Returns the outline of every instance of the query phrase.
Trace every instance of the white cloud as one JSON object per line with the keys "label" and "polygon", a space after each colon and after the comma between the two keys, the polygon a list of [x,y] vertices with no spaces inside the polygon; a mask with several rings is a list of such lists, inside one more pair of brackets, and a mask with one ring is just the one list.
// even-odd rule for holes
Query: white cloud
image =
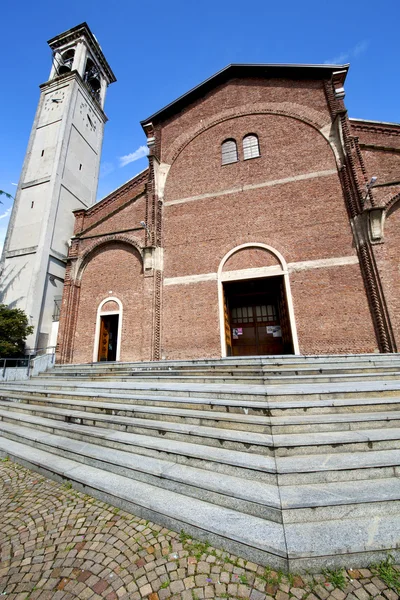
{"label": "white cloud", "polygon": [[356,45],[353,51],[354,58],[355,57],[357,57],[362,54],[368,49],[369,43],[367,40],[364,40]]}
{"label": "white cloud", "polygon": [[329,59],[324,61],[324,64],[342,64],[348,61],[352,58],[357,58],[367,50],[369,45],[369,40],[364,40],[356,44],[356,46],[349,50],[341,53]]}
{"label": "white cloud", "polygon": [[109,162],[105,162],[101,164],[100,169],[100,178],[106,177],[108,175],[113,171],[115,167],[114,167],[113,163]]}
{"label": "white cloud", "polygon": [[123,167],[127,165],[148,155],[148,150],[147,146],[143,145],[138,148],[138,149],[131,153],[130,154],[119,157],[120,165],[120,167]]}
{"label": "white cloud", "polygon": [[12,209],[11,205],[3,214],[0,214],[0,219],[2,219],[8,217],[10,214]]}
{"label": "white cloud", "polygon": [[337,64],[342,64],[346,62],[350,58],[350,54],[348,53],[342,53],[332,58],[325,61],[324,60],[324,64],[334,65]]}
{"label": "white cloud", "polygon": [[11,182],[11,186],[12,185],[17,187],[18,185],[18,183]]}

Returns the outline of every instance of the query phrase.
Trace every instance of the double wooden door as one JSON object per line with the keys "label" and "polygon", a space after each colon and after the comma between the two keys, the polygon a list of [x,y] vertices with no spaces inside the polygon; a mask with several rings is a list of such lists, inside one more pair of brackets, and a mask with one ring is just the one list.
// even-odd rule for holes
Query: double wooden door
{"label": "double wooden door", "polygon": [[237,282],[224,285],[225,307],[225,327],[227,354],[235,356],[254,355],[277,355],[293,352],[283,279],[281,276],[272,278]]}

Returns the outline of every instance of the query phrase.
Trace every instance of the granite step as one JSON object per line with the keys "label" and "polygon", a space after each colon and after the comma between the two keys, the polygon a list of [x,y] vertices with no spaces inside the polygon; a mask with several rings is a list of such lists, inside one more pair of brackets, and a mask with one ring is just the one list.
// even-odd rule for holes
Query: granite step
{"label": "granite step", "polygon": [[120,376],[136,378],[143,376],[149,377],[153,375],[162,376],[178,377],[182,376],[223,377],[227,379],[245,377],[270,377],[306,375],[306,376],[321,375],[371,374],[393,372],[400,372],[400,359],[398,363],[380,364],[367,363],[350,365],[338,363],[330,365],[319,364],[314,366],[305,365],[280,367],[276,366],[239,366],[232,368],[229,364],[223,367],[191,366],[176,368],[165,368],[157,367],[140,369],[122,366],[115,368],[110,368],[94,366],[86,368],[80,367],[73,370],[56,367],[41,375],[44,377],[79,377],[88,376],[97,377],[110,376],[115,377]]}
{"label": "granite step", "polygon": [[246,514],[165,489],[160,488],[119,474],[108,472],[105,478],[103,470],[7,439],[0,439],[0,452],[48,477],[61,481],[69,481],[77,489],[130,512],[141,518],[146,518],[178,531],[183,530],[196,538],[209,541],[214,545],[264,564],[270,564],[278,568],[288,568],[287,551],[282,524]]}
{"label": "granite step", "polygon": [[18,402],[18,406],[32,406],[32,410],[38,410],[37,407],[41,407],[43,413],[55,411],[60,414],[59,409],[67,411],[76,410],[88,413],[127,417],[137,417],[151,421],[160,419],[164,422],[184,423],[191,425],[199,425],[261,433],[298,433],[307,432],[352,430],[369,428],[394,427],[400,427],[400,411],[390,410],[390,406],[386,406],[386,410],[375,412],[356,412],[308,414],[303,410],[301,414],[280,416],[274,416],[271,410],[271,416],[249,414],[248,410],[238,413],[192,409],[184,409],[141,405],[134,402],[124,404],[92,401],[88,403],[80,400],[63,398],[38,399],[28,396],[24,397],[20,396],[13,400],[0,401],[0,407],[7,408],[10,404]]}
{"label": "granite step", "polygon": [[276,467],[274,457],[201,444],[178,441],[92,426],[66,422],[32,415],[9,411],[4,411],[0,416],[0,428],[3,423],[31,428],[35,430],[63,436],[84,442],[95,443],[109,448],[123,450],[150,457],[171,459],[180,464],[196,467],[215,472],[264,481],[268,483],[274,482],[276,477]]}
{"label": "granite step", "polygon": [[55,365],[55,371],[73,371],[82,369],[89,370],[118,370],[126,368],[141,371],[163,368],[168,369],[195,369],[199,368],[218,369],[224,369],[278,367],[283,369],[301,366],[318,366],[326,367],[332,365],[346,366],[369,365],[388,365],[393,364],[400,365],[400,354],[376,354],[322,355],[287,355],[230,357],[210,359],[172,360],[134,362],[107,362],[85,363],[65,365]]}
{"label": "granite step", "polygon": [[[307,400],[369,397],[373,396],[388,397],[400,395],[400,381],[383,381],[379,380],[333,383],[270,385],[209,384],[198,384],[138,382],[122,382],[118,381],[110,382],[80,382],[60,379],[48,380],[38,377],[25,382],[20,382],[13,388],[26,389],[45,388],[48,393],[59,390],[86,392],[88,398],[99,393],[121,394],[144,393],[148,395],[179,396],[203,398],[219,398],[261,401],[267,398],[271,401],[284,399],[289,400],[300,399]],[[11,383],[1,385],[0,390],[9,390],[14,387]]]}
{"label": "granite step", "polygon": [[88,388],[84,391],[55,390],[46,385],[40,386],[21,385],[21,382],[0,385],[0,398],[4,400],[17,400],[48,404],[56,400],[77,403],[90,409],[93,403],[105,406],[112,411],[117,404],[126,404],[134,407],[139,405],[148,410],[166,409],[191,411],[196,410],[215,412],[227,412],[231,415],[278,416],[334,414],[345,414],[400,410],[400,396],[366,397],[362,395],[355,397],[321,398],[305,399],[300,395],[295,400],[275,399],[266,396],[261,400],[255,401],[244,398],[238,399],[210,398],[190,396],[157,395],[131,392],[132,393],[103,392],[98,387],[90,393]]}
{"label": "granite step", "polygon": [[[311,521],[304,520],[305,515],[302,509],[290,508],[282,510],[290,517],[283,524],[240,512],[139,481],[131,479],[127,476],[110,472],[104,478],[104,470],[8,439],[0,439],[0,452],[2,456],[7,455],[25,465],[60,481],[69,481],[78,489],[133,513],[142,518],[150,519],[175,530],[183,530],[200,539],[206,539],[214,545],[236,553],[250,560],[270,565],[274,568],[288,568],[294,571],[300,570],[342,566],[354,560],[359,567],[384,557],[387,550],[392,548],[397,558],[400,551],[396,550],[397,531],[399,515],[395,502],[390,503],[395,508],[383,518],[376,517],[371,524],[371,516],[348,515],[349,505],[336,505],[337,509],[347,512],[340,518],[316,518]],[[382,498],[398,496],[394,489],[390,489],[392,482],[384,482]],[[324,487],[319,486],[319,492],[327,499]],[[287,504],[294,504],[287,489]],[[382,508],[388,503],[384,501],[373,503]],[[303,504],[297,493],[295,502]],[[366,486],[363,491],[369,496]],[[356,501],[355,493],[350,497]],[[336,493],[335,500],[341,501]]]}
{"label": "granite step", "polygon": [[353,450],[383,450],[400,448],[400,428],[386,428],[306,433],[266,434],[191,425],[150,421],[105,415],[89,415],[84,411],[60,411],[60,409],[46,411],[44,407],[38,410],[29,405],[25,407],[15,403],[0,410],[0,419],[6,420],[15,419],[19,413],[24,420],[31,418],[31,414],[46,415],[51,417],[48,421],[56,428],[60,422],[82,425],[84,427],[104,428],[108,430],[124,432],[171,441],[181,441],[231,450],[237,450],[270,456],[275,452],[275,456],[288,456],[318,452],[319,454],[346,452]]}
{"label": "granite step", "polygon": [[338,481],[385,478],[400,475],[400,450],[378,450],[368,447],[368,452],[362,451],[343,452],[335,454],[320,454],[313,452],[309,454],[271,457],[183,442],[166,441],[155,438],[89,426],[85,426],[17,413],[8,413],[0,421],[0,429],[15,426],[31,427],[36,432],[40,431],[64,436],[81,441],[94,443],[113,449],[120,449],[149,457],[173,459],[177,463],[197,467],[210,471],[273,483],[275,482],[275,473],[279,474],[280,485],[306,483],[322,483],[332,481]]}
{"label": "granite step", "polygon": [[230,449],[270,455],[273,439],[270,434],[185,424],[186,423],[165,422],[161,420],[150,420],[137,418],[89,413],[85,411],[67,410],[51,407],[41,407],[30,404],[16,403],[3,403],[0,412],[0,418],[6,418],[9,412],[26,415],[30,414],[69,423],[98,427],[156,437],[166,440],[171,440],[191,442]]}
{"label": "granite step", "polygon": [[[303,384],[368,381],[368,379],[384,381],[398,381],[400,378],[400,370],[395,371],[390,370],[387,372],[359,373],[335,374],[321,374],[305,375],[300,373],[288,376],[286,375],[272,375],[266,374],[262,376],[255,375],[239,376],[234,375],[226,376],[212,375],[189,375],[175,374],[143,373],[139,375],[127,374],[119,373],[114,375],[108,374],[101,375],[101,381],[105,383],[110,382],[130,383],[135,382],[170,383],[221,384],[221,385],[234,383],[242,385],[268,385]],[[95,382],[99,380],[99,376],[77,373],[73,376],[64,376],[64,381],[75,382]],[[51,376],[42,375],[42,379],[52,379]]]}
{"label": "granite step", "polygon": [[197,498],[228,508],[277,522],[282,522],[281,505],[277,484],[246,478],[213,472],[199,468],[180,464],[170,459],[147,457],[133,452],[114,449],[91,443],[8,423],[0,422],[0,432],[3,437],[67,458],[102,469],[107,472],[115,473],[159,487]]}
{"label": "granite step", "polygon": [[281,511],[285,513],[285,522],[296,522],[308,520],[333,519],[343,516],[345,508],[353,507],[353,517],[356,511],[359,517],[368,514],[371,509],[371,504],[380,503],[380,510],[390,510],[391,504],[400,499],[400,478],[393,476],[371,481],[363,480],[357,481],[357,486],[351,481],[344,482],[339,486],[335,483],[285,485],[278,490],[277,483],[269,484],[226,475],[216,474],[197,468],[184,466],[171,461],[140,456],[130,452],[110,449],[94,444],[69,439],[62,436],[35,431],[31,429],[3,423],[1,430],[4,436],[76,461],[103,469],[108,472],[116,473],[164,488],[266,519],[281,522]]}

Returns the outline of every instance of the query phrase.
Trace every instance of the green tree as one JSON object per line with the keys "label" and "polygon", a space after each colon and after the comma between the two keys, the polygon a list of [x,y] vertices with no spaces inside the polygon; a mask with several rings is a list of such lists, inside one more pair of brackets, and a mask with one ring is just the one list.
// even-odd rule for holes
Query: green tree
{"label": "green tree", "polygon": [[[0,195],[3,195],[9,199],[14,199],[12,195],[0,189]],[[3,204],[3,203],[0,199],[0,203]]]}
{"label": "green tree", "polygon": [[9,357],[16,357],[23,354],[26,337],[32,333],[35,327],[28,325],[28,319],[23,310],[15,308],[10,308],[3,304],[0,304],[0,357],[4,358]]}

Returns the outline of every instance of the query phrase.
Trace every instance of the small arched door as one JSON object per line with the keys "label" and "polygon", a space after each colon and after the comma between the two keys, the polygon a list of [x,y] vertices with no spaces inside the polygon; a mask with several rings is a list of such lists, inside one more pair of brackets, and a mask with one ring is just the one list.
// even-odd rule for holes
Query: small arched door
{"label": "small arched door", "polygon": [[100,305],[98,309],[98,313],[96,331],[96,337],[94,353],[94,361],[102,362],[107,361],[118,361],[120,357],[121,335],[122,306],[119,300],[115,298],[106,298]]}

